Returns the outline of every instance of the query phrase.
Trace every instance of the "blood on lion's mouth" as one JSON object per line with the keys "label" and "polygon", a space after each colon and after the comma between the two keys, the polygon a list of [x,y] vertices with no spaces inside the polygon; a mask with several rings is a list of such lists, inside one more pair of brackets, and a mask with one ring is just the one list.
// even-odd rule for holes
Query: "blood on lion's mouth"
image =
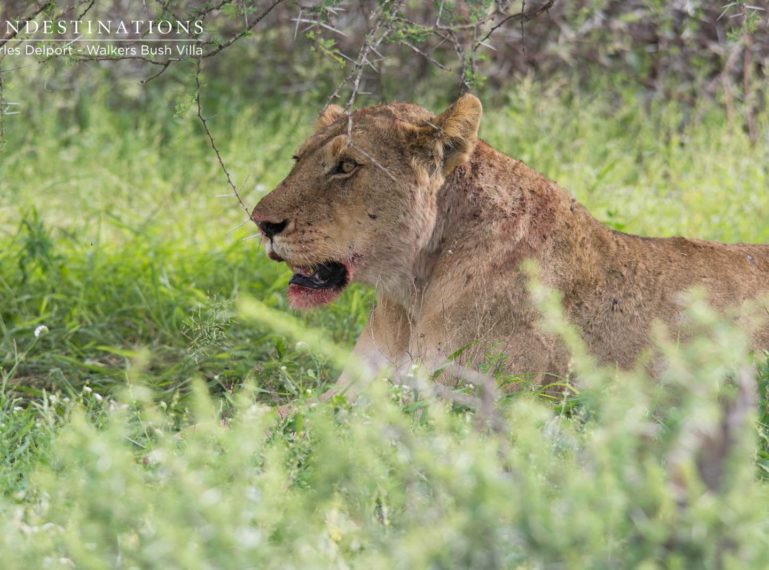
{"label": "blood on lion's mouth", "polygon": [[340,295],[349,282],[350,274],[348,268],[345,264],[333,261],[329,261],[310,267],[291,267],[295,272],[289,281],[288,296],[291,305],[297,308],[304,309],[310,308],[325,304],[330,302]]}

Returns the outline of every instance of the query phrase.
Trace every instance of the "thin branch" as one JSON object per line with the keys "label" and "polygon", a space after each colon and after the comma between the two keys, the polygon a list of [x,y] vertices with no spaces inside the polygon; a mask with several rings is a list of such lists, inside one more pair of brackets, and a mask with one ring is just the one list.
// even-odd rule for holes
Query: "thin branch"
{"label": "thin branch", "polygon": [[[520,18],[520,25],[521,39],[522,51],[525,58],[526,55],[526,47],[525,22],[525,18]],[[522,0],[521,13],[525,13],[526,9],[526,4],[525,0]]]}
{"label": "thin branch", "polygon": [[[367,152],[353,143],[352,133],[353,125],[352,107],[359,92],[364,69],[368,66],[373,66],[368,58],[370,52],[378,53],[377,48],[392,30],[394,18],[402,4],[404,0],[392,0],[389,5],[389,13],[391,17],[388,21],[385,16],[385,4],[375,9],[372,18],[374,23],[365,36],[357,57],[353,64],[353,68],[350,75],[352,86],[345,108],[347,119],[347,144],[363,154],[378,168],[387,174],[395,182],[395,176],[383,165]],[[336,95],[340,87],[331,95]],[[346,84],[349,80],[345,80],[342,85]]]}
{"label": "thin branch", "polygon": [[73,55],[71,59],[78,62],[101,61],[117,61],[130,60],[139,61],[158,66],[164,66],[169,62],[175,62],[182,61],[182,58],[171,58],[166,61],[161,61],[138,55],[129,55],[113,57],[111,56],[81,56]]}
{"label": "thin branch", "polygon": [[440,25],[440,21],[443,13],[444,5],[444,0],[441,0],[439,7],[437,16],[436,18],[435,27],[439,27]]}
{"label": "thin branch", "polygon": [[164,73],[169,67],[173,60],[169,59],[162,65],[161,69],[147,78],[141,81],[141,85],[146,85]]}
{"label": "thin branch", "polygon": [[477,49],[482,44],[491,37],[494,32],[509,22],[520,18],[522,26],[526,22],[530,21],[547,11],[554,5],[555,0],[548,0],[542,4],[532,9],[527,12],[525,7],[526,5],[525,1],[522,2],[522,8],[520,12],[506,16],[490,28],[488,32],[475,44],[473,50]]}
{"label": "thin branch", "polygon": [[[318,20],[313,20],[302,18],[300,12],[300,16],[296,18],[293,18],[290,20],[296,23],[296,29],[298,29],[299,22],[300,23],[312,24],[309,29],[314,26],[319,26],[343,37],[349,37],[349,34],[344,32],[325,23]],[[296,39],[296,31],[294,36]]]}
{"label": "thin branch", "polygon": [[440,69],[446,71],[448,68],[444,65],[432,57],[431,55],[420,49],[411,43],[405,40],[401,40],[400,43],[426,58],[428,61]]}
{"label": "thin branch", "polygon": [[352,88],[348,99],[345,108],[348,115],[348,136],[351,136],[351,110],[358,92],[364,69],[369,64],[368,55],[371,50],[372,45],[377,45],[384,39],[385,33],[377,38],[383,23],[382,13],[376,9],[373,14],[374,25],[365,36],[357,57],[353,64],[352,77]]}
{"label": "thin branch", "polygon": [[250,211],[242,199],[223,160],[222,156],[214,139],[202,110],[201,97],[201,84],[200,80],[201,70],[201,59],[197,57],[195,80],[196,89],[195,100],[197,111],[197,116],[201,123],[208,139],[210,147],[212,148],[216,156],[220,166],[225,175],[228,184],[238,201],[240,206],[249,218],[250,216]]}
{"label": "thin branch", "polygon": [[205,53],[200,56],[202,58],[208,58],[213,56],[235,43],[247,34],[260,22],[268,15],[272,12],[272,10],[286,0],[273,0],[272,4],[269,6],[243,30],[225,42],[217,46],[216,48]]}
{"label": "thin branch", "polygon": [[95,3],[96,0],[91,0],[90,2],[80,14],[76,18],[78,21],[83,19],[93,7]]}
{"label": "thin branch", "polygon": [[53,1],[48,1],[39,7],[30,15],[23,19],[19,21],[17,26],[11,34],[0,40],[0,48],[10,41],[14,39],[18,34],[18,30],[22,29],[22,25],[24,25],[28,22],[33,20],[41,13],[48,8],[53,5]]}
{"label": "thin branch", "polygon": [[[362,154],[367,158],[377,167],[383,171],[395,182],[397,182],[396,177],[383,165],[378,161],[369,153],[352,142],[351,136],[348,140],[348,146],[356,150]],[[348,119],[348,125],[352,123],[351,119]]]}

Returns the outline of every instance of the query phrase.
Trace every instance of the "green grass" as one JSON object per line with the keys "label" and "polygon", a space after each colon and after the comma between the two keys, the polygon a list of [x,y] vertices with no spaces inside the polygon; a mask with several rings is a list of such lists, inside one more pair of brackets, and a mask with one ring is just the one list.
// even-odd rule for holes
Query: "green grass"
{"label": "green grass", "polygon": [[[680,509],[670,483],[677,477],[663,460],[688,434],[681,412],[712,428],[719,419],[714,392],[689,394],[686,378],[714,386],[745,361],[739,332],[711,323],[716,340],[681,355],[680,377],[667,379],[678,399],[671,403],[634,376],[605,388],[588,388],[568,413],[524,395],[503,404],[508,439],[477,432],[470,413],[433,402],[417,405],[400,389],[379,387],[367,407],[306,407],[286,425],[277,422],[268,407],[320,393],[338,374],[331,355],[237,311],[236,300],[248,296],[320,330],[341,347],[351,347],[373,303],[372,292],[353,286],[333,307],[297,316],[286,305],[287,269],[266,259],[227,186],[186,99],[148,106],[147,113],[109,108],[98,93],[75,117],[44,106],[6,124],[8,141],[0,162],[0,486],[5,545],[0,547],[6,567],[150,567],[326,567],[347,564],[362,567],[637,567],[714,565],[723,541],[733,546],[726,566],[764,568],[768,559],[766,487],[753,476],[769,468],[766,443],[754,458],[754,431],[745,429],[728,488],[713,494],[687,479],[688,508]],[[502,108],[487,110],[481,134],[489,143],[559,181],[607,225],[633,233],[769,243],[769,138],[755,145],[710,102],[691,110],[671,104],[645,104],[630,93],[612,100],[523,84]],[[224,156],[247,203],[252,204],[288,172],[292,152],[310,130],[314,110],[259,109],[240,101],[222,101],[208,114]],[[601,384],[614,375],[585,367],[584,374]],[[764,367],[759,388],[766,394],[769,368]],[[768,438],[766,405],[758,417]],[[648,437],[663,425],[668,437]],[[767,116],[760,116],[761,132],[767,133]]]}
{"label": "green grass", "polygon": [[[268,331],[247,330],[233,322],[231,302],[239,293],[249,293],[285,309],[286,269],[267,261],[257,241],[243,241],[256,230],[251,224],[238,228],[246,218],[222,183],[222,177],[192,118],[178,119],[174,133],[166,138],[156,128],[140,123],[128,126],[126,117],[106,113],[92,119],[91,127],[78,134],[76,144],[62,145],[60,135],[12,138],[3,164],[2,245],[0,288],[3,366],[8,367],[20,360],[9,383],[15,390],[35,395],[42,389],[77,389],[85,384],[104,389],[125,383],[132,356],[146,347],[151,354],[148,372],[153,386],[172,393],[198,374],[210,384],[227,390],[252,375],[273,380],[264,384],[265,389],[281,397],[295,396],[297,389],[305,387],[307,373],[315,374],[314,386],[330,379],[321,363],[304,358]],[[246,199],[254,203],[258,194],[278,181],[288,162],[287,128],[275,134],[273,146],[263,141],[255,153],[255,140],[268,141],[273,130],[267,123],[250,133],[248,126],[260,123],[252,116],[230,138],[243,140],[237,152],[225,151],[239,177]],[[336,340],[350,344],[364,319],[371,295],[356,289],[347,296],[345,304],[308,320],[329,324]],[[49,332],[37,340],[32,332],[43,323]]]}

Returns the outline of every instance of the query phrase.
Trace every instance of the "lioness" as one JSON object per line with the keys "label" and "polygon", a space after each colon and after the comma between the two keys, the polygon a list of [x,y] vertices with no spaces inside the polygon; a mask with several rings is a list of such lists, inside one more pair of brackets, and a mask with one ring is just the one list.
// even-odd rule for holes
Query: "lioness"
{"label": "lioness", "polygon": [[[505,354],[508,372],[532,376],[538,381],[567,374],[569,356],[561,343],[538,328],[539,315],[530,302],[520,262],[531,258],[539,264],[544,283],[561,291],[567,316],[580,328],[587,346],[601,361],[629,368],[647,345],[650,325],[657,318],[676,331],[680,328],[678,293],[697,285],[706,288],[711,304],[720,309],[739,304],[769,290],[769,245],[731,245],[681,238],[643,238],[611,230],[596,220],[567,192],[521,162],[496,151],[477,137],[483,109],[479,100],[468,93],[437,117],[417,105],[396,103],[357,110],[348,118],[341,108],[329,105],[318,120],[315,133],[296,151],[295,164],[288,176],[256,205],[251,216],[261,230],[270,259],[286,262],[295,272],[288,285],[288,297],[294,307],[309,308],[331,302],[353,280],[374,286],[379,300],[353,352],[375,370],[386,365],[397,371],[415,362],[433,366],[463,347],[462,360],[471,364],[490,350]],[[753,338],[755,348],[769,348],[769,328],[762,328]]]}

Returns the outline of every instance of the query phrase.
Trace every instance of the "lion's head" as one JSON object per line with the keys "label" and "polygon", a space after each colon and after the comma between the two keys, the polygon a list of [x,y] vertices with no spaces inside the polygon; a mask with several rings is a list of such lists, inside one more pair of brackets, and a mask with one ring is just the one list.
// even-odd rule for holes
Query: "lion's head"
{"label": "lion's head", "polygon": [[352,281],[367,283],[386,291],[401,290],[412,282],[420,254],[428,247],[436,225],[437,194],[447,175],[457,166],[467,161],[475,146],[482,110],[480,101],[472,95],[465,95],[437,117],[421,107],[408,104],[393,104],[361,109],[348,116],[340,107],[328,106],[317,121],[316,130],[294,155],[295,164],[289,175],[254,207],[252,218],[259,226],[270,258],[287,263],[295,273],[289,283],[289,300],[295,307],[307,308],[330,302]]}

